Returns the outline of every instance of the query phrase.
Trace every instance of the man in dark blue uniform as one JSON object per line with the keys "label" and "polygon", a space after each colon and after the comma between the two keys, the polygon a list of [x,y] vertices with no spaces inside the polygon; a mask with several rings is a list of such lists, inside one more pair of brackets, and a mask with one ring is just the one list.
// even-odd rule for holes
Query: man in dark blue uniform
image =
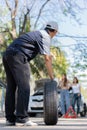
{"label": "man in dark blue uniform", "polygon": [[[47,23],[44,30],[36,31],[27,33],[22,35],[13,41],[13,42],[6,50],[3,56],[3,62],[6,74],[7,80],[6,97],[5,104],[6,122],[7,125],[15,125],[16,121],[18,123],[22,123],[25,125],[37,125],[37,124],[30,121],[27,113],[29,100],[30,92],[30,87],[29,82],[30,76],[29,63],[37,54],[41,54],[44,56],[45,62],[48,72],[50,79],[53,79],[52,61],[51,60],[50,50],[51,38],[53,38],[56,34],[58,30],[58,26],[56,22],[52,21]],[[17,103],[15,106],[15,93],[17,89]],[[15,107],[16,105],[16,109]]]}

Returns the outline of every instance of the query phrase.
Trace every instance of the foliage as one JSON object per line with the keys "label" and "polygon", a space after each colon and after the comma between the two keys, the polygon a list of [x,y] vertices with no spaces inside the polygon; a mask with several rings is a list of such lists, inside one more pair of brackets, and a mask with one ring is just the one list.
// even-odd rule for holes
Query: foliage
{"label": "foliage", "polygon": [[47,71],[45,66],[44,57],[40,55],[39,55],[31,61],[30,64],[32,72],[36,79],[43,78],[45,78],[47,74]]}
{"label": "foliage", "polygon": [[51,52],[52,50],[53,59],[53,63],[54,73],[56,77],[60,77],[63,73],[67,73],[67,69],[69,65],[67,62],[67,61],[65,57],[64,52],[61,51],[59,47],[53,47],[52,45]]}
{"label": "foliage", "polygon": [[[66,23],[66,19],[70,18],[72,20],[70,21],[73,26],[76,26],[77,24],[81,27],[83,24],[83,19],[81,19],[81,16],[86,9],[87,9],[87,5],[85,0],[81,0],[79,5],[79,2],[75,0],[72,1],[68,0],[57,0],[59,1],[53,0],[42,0],[44,1],[38,0],[39,1],[33,0],[19,0],[21,1],[15,0],[10,1],[8,0],[4,0],[2,1],[0,0],[0,5],[1,3],[0,10],[1,13],[0,18],[0,36],[4,37],[2,39],[2,41],[0,37],[0,46],[1,52],[4,51],[9,44],[17,37],[22,34],[31,30],[42,28],[42,24],[46,24],[44,23],[48,21],[48,19],[53,19],[55,20],[62,24],[62,22]],[[82,47],[81,43],[82,44],[81,40],[78,41],[78,38],[74,38],[78,44],[78,48],[76,45],[74,49],[72,49],[74,53],[73,54],[74,62],[72,65],[73,71],[77,72],[77,69],[86,69],[87,67],[86,63],[87,61],[87,57],[86,55],[87,53],[85,45],[86,45],[86,40],[83,45]],[[68,65],[65,58],[65,54],[58,48],[53,47],[52,50],[53,55],[55,55],[55,58],[53,58],[53,64],[54,72],[56,76],[60,75],[64,72],[66,72],[69,65],[69,63]],[[46,68],[44,68],[44,62],[43,57],[41,57],[37,56],[31,63],[31,65],[32,71],[37,78],[43,77],[47,76]],[[1,73],[0,77],[4,77],[3,66],[2,68],[1,56],[0,58],[0,73]],[[81,64],[80,61],[80,60],[84,62],[86,64]],[[65,33],[62,38],[67,37],[67,36]],[[72,40],[73,38],[73,37],[68,35]],[[76,51],[79,52],[79,55],[77,55]],[[42,69],[43,67],[43,71]],[[36,70],[36,74],[35,72]]]}
{"label": "foliage", "polygon": [[[67,71],[67,69],[68,65],[65,57],[63,52],[61,52],[60,48],[56,47],[53,47],[52,45],[51,50],[52,57],[53,59],[52,64],[54,72],[55,77],[60,77],[62,74],[63,73]],[[43,56],[38,55],[34,60],[33,58],[33,60],[30,64],[31,68],[33,73],[36,78],[36,79],[43,78],[49,77],[48,76],[48,74],[46,69],[44,60]]]}
{"label": "foliage", "polygon": [[[27,4],[23,3],[22,7],[20,6],[18,6],[18,0],[13,1],[13,5],[15,6],[12,6],[12,3],[7,0],[5,0],[5,2],[6,6],[4,8],[0,8],[2,9],[1,12],[5,14],[4,20],[9,14],[8,20],[2,24],[2,25],[1,29],[0,27],[1,35],[4,37],[1,46],[2,49],[0,50],[4,51],[4,49],[6,49],[9,44],[17,37],[25,32],[31,31],[30,30],[30,12],[34,5],[34,1],[30,2],[32,3],[31,6],[27,6]],[[42,56],[37,56],[30,64],[32,72],[36,78],[46,77],[48,76],[47,72],[46,67],[44,67],[45,65],[44,60]],[[61,71],[62,71],[66,71],[64,55],[59,56],[59,52],[56,51],[56,55],[58,53],[57,57],[55,54],[56,58],[56,60],[53,60],[53,62],[54,72],[56,76],[61,73]],[[34,26],[35,28],[43,11],[45,7],[50,1],[51,0],[46,0],[48,1],[43,2],[39,11],[38,18],[37,16]],[[4,78],[5,76],[5,74],[3,70],[2,61],[0,65],[1,67],[1,71],[0,69],[1,74],[0,77]],[[55,49],[52,49],[52,51],[55,51]],[[61,61],[57,60],[60,59],[61,59]],[[20,13],[18,12],[19,10],[20,12]],[[58,63],[59,61],[59,65]],[[63,62],[63,66],[62,64]],[[57,72],[56,70],[57,68]],[[60,72],[60,68],[61,70]],[[2,17],[3,19],[3,16]]]}

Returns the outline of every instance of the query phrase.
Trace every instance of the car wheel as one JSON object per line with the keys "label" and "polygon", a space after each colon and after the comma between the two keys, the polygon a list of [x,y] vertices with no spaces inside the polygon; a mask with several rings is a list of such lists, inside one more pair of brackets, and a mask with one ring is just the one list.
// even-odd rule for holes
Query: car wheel
{"label": "car wheel", "polygon": [[80,111],[80,115],[81,117],[85,117],[86,115],[86,103],[84,103],[83,110],[81,113]]}
{"label": "car wheel", "polygon": [[44,88],[44,121],[46,125],[55,125],[57,123],[58,117],[58,99],[57,86],[57,82],[55,81],[49,81],[51,82],[46,82]]}

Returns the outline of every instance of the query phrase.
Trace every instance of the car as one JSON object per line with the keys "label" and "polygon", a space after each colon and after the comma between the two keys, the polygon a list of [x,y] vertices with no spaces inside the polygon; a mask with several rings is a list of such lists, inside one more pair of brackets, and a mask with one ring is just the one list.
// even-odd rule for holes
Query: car
{"label": "car", "polygon": [[42,88],[38,89],[38,90],[34,92],[34,94],[30,96],[28,108],[28,111],[29,115],[35,116],[37,113],[43,113],[43,88]]}
{"label": "car", "polygon": [[0,80],[0,114],[4,114],[5,108],[5,104],[4,106],[5,102],[5,94],[6,88],[6,84]]}
{"label": "car", "polygon": [[[30,96],[29,105],[28,106],[28,110],[29,116],[36,116],[38,114],[42,114],[42,116],[44,111],[43,108],[43,100],[44,90],[42,86],[41,88],[37,89],[34,93],[34,94]],[[81,95],[81,99],[80,114],[81,118],[82,117],[86,116],[86,104],[83,100],[82,96]],[[60,89],[58,89],[58,114],[60,118],[62,116],[61,109],[61,100],[60,93]],[[70,97],[70,101],[72,105],[72,101],[73,95],[72,90],[69,91]],[[77,110],[77,108],[75,105],[75,110]]]}

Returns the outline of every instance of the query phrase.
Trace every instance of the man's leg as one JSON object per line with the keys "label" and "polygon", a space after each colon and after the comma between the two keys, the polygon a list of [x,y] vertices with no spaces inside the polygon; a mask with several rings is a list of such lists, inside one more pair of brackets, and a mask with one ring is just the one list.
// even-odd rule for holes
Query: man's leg
{"label": "man's leg", "polygon": [[4,55],[3,60],[3,62],[6,74],[7,81],[6,92],[5,103],[5,107],[6,119],[11,122],[15,122],[15,113],[14,115],[15,109],[15,96],[16,84],[12,74],[8,65],[7,60],[6,62],[6,58]]}
{"label": "man's leg", "polygon": [[30,78],[29,65],[28,61],[25,59],[26,57],[20,54],[15,54],[17,55],[11,56],[8,58],[8,63],[11,71],[15,79],[16,83],[18,87],[17,92],[17,99],[16,114],[17,120],[20,120],[20,123],[23,123],[27,121],[28,119],[28,112],[27,114],[29,100],[30,92],[30,87],[29,82]]}

